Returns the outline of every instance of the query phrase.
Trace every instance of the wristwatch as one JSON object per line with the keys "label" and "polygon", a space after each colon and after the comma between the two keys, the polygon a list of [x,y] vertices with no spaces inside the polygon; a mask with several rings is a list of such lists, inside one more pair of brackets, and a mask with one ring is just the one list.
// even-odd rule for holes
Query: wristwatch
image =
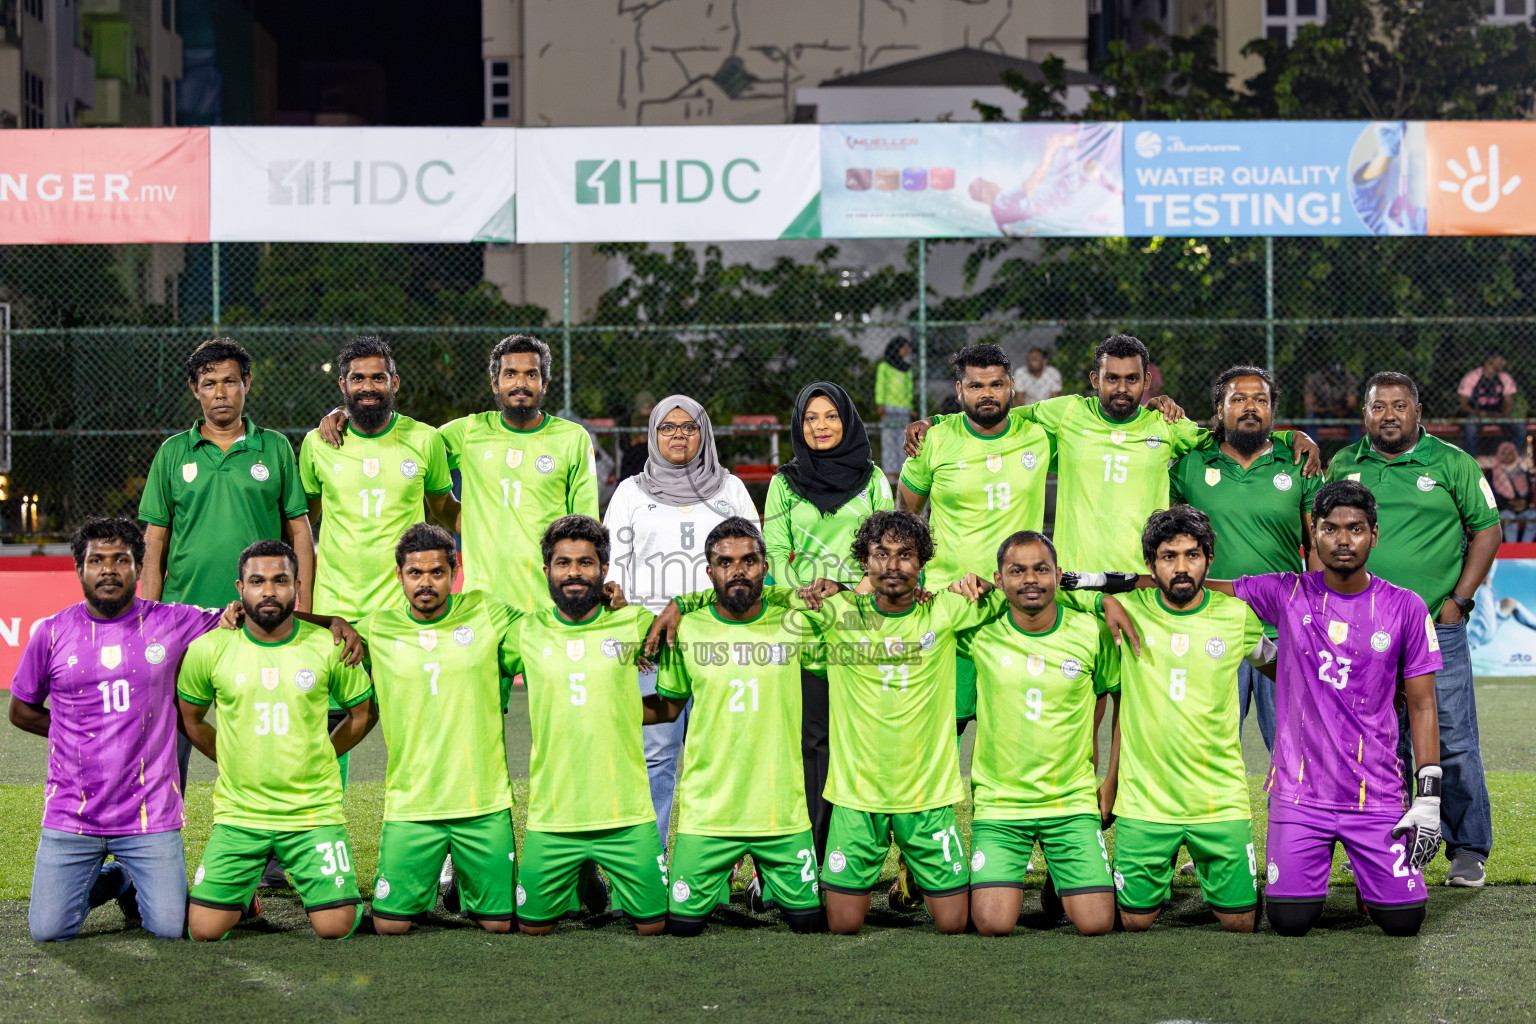
{"label": "wristwatch", "polygon": [[1459,609],[1464,618],[1469,617],[1475,606],[1475,600],[1471,598],[1465,598],[1453,593],[1448,596]]}

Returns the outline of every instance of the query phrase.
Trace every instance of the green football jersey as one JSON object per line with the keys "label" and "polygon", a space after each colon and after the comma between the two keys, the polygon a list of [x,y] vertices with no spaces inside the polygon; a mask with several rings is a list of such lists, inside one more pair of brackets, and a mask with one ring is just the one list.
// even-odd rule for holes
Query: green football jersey
{"label": "green football jersey", "polygon": [[523,674],[527,688],[532,737],[527,828],[542,831],[582,831],[634,825],[655,820],[642,739],[643,704],[638,684],[637,657],[654,615],[641,606],[631,605],[615,610],[600,608],[581,623],[568,622],[554,607],[520,618],[509,634],[501,662],[508,677]]}
{"label": "green football jersey", "polygon": [[1262,624],[1246,602],[1208,590],[1197,608],[1183,613],[1167,609],[1158,590],[1148,587],[1117,596],[1143,639],[1141,656],[1117,649],[1121,695],[1120,717],[1121,745],[1116,814],[1157,823],[1173,824],[1248,819],[1251,813],[1239,737],[1238,673],[1240,662],[1268,644]]}
{"label": "green football jersey", "polygon": [[262,830],[297,831],[345,823],[340,773],[328,726],[328,699],[348,708],[372,696],[369,679],[361,667],[346,667],[329,630],[296,620],[289,639],[273,643],[254,640],[246,630],[215,629],[191,642],[177,674],[177,694],[190,703],[215,706],[218,776],[214,790],[214,823]]}
{"label": "green football jersey", "polygon": [[455,420],[440,428],[450,468],[460,470],[464,557],[464,589],[481,589],[524,613],[553,607],[543,570],[540,539],[550,522],[570,513],[598,517],[596,466],[590,435],[577,423],[546,414],[538,427],[520,431],[507,426],[499,412],[487,411]]}
{"label": "green football jersey", "polygon": [[975,433],[965,415],[952,415],[940,420],[926,435],[919,455],[905,460],[900,480],[910,490],[929,499],[929,521],[936,553],[925,569],[925,585],[934,590],[973,572],[990,582],[996,567],[996,547],[1002,539],[1019,530],[1043,529],[1047,475],[1055,445],[1044,427],[1010,416],[1004,432],[992,438]]}
{"label": "green football jersey", "polygon": [[[964,798],[955,739],[956,631],[977,626],[996,616],[1005,605],[1001,592],[994,591],[979,603],[946,591],[900,615],[887,615],[874,606],[874,596],[842,592],[824,601],[820,610],[799,612],[823,643],[821,654],[827,661],[830,702],[830,768],[824,796],[835,805],[873,813],[908,813],[949,805]],[[798,629],[796,614],[786,617],[791,629]]]}
{"label": "green football jersey", "polygon": [[512,799],[504,740],[500,658],[519,614],[505,604],[478,590],[450,595],[447,608],[433,620],[421,621],[409,607],[376,609],[357,623],[356,628],[367,643],[387,753],[385,820],[428,821],[478,816],[511,807]]}
{"label": "green football jersey", "polygon": [[313,430],[303,440],[298,461],[300,478],[306,495],[321,498],[322,507],[312,608],[318,614],[337,614],[353,621],[382,606],[406,603],[395,573],[394,546],[407,528],[424,520],[424,496],[451,491],[452,482],[442,441],[434,427],[396,413],[380,434],[363,435],[349,424],[345,445],[333,450]]}
{"label": "green football jersey", "polygon": [[676,647],[665,651],[656,692],[679,701],[693,697],[678,784],[679,832],[722,837],[781,836],[811,828],[806,806],[801,748],[801,664],[815,661],[814,648],[787,627],[783,608],[765,604],[758,616],[747,622],[726,621],[713,606],[685,615],[679,627]]}
{"label": "green football jersey", "polygon": [[1092,760],[1094,712],[1098,696],[1119,690],[1118,666],[1107,630],[1095,614],[1058,606],[1055,625],[1041,633],[1025,633],[1006,612],[977,630],[961,633],[958,651],[976,664],[977,728],[972,763],[974,815],[977,820],[1023,820],[1083,813],[1098,814],[1097,781]]}

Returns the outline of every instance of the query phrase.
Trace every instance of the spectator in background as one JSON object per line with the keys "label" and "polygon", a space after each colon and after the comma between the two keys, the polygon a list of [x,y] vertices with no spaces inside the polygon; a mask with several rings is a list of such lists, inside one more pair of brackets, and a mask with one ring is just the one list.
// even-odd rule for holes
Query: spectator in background
{"label": "spectator in background", "polygon": [[1491,471],[1492,484],[1504,530],[1504,540],[1509,543],[1536,542],[1536,510],[1531,504],[1530,463],[1521,457],[1513,442],[1505,441],[1499,445]]}
{"label": "spectator in background", "polygon": [[1025,365],[1014,373],[1015,396],[1013,404],[1017,406],[1028,405],[1059,396],[1062,392],[1063,383],[1060,371],[1050,364],[1047,352],[1042,347],[1036,346],[1029,349]]}
{"label": "spectator in background", "polygon": [[[1503,354],[1496,350],[1489,350],[1481,367],[1468,372],[1461,380],[1457,390],[1462,416],[1490,420],[1508,417],[1517,389],[1515,381],[1506,370],[1507,362]],[[1465,439],[1464,446],[1469,453],[1476,455],[1480,423],[1468,423],[1465,427]]]}
{"label": "spectator in background", "polygon": [[1334,360],[1327,367],[1309,372],[1306,376],[1303,395],[1305,412],[1308,418],[1347,418],[1352,421],[1349,428],[1351,443],[1358,443],[1363,435],[1363,427],[1360,422],[1358,404],[1358,381],[1345,367],[1342,361]]}
{"label": "spectator in background", "polygon": [[[624,450],[618,472],[618,483],[638,474],[645,468],[648,459],[650,431],[649,426],[646,432],[631,435],[629,446]],[[649,391],[641,391],[635,396],[631,426],[644,422],[648,424],[650,416],[655,404],[654,396]]]}
{"label": "spectator in background", "polygon": [[1140,402],[1140,406],[1147,406],[1151,400],[1164,394],[1164,383],[1159,367],[1154,363],[1148,362],[1146,369],[1146,385]]}
{"label": "spectator in background", "polygon": [[882,470],[892,479],[899,474],[904,458],[903,446],[905,428],[912,419],[913,377],[910,368],[912,349],[909,339],[896,336],[887,344],[883,358],[876,369],[875,398],[881,420]]}

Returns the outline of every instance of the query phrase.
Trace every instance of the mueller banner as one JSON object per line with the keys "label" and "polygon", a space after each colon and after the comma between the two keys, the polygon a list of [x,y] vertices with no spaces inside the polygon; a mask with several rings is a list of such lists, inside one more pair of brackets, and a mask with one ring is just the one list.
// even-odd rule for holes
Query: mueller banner
{"label": "mueller banner", "polygon": [[212,240],[223,241],[446,242],[508,242],[516,240],[514,195],[517,131],[505,128],[216,128],[212,129]]}
{"label": "mueller banner", "polygon": [[681,241],[715,241],[818,237],[819,143],[816,125],[537,129],[520,132],[518,166],[518,242]]}
{"label": "mueller banner", "polygon": [[1115,236],[1123,233],[1122,130],[1119,124],[897,124],[829,125],[821,127],[821,221],[823,237],[841,237]]}
{"label": "mueller banner", "polygon": [[1431,122],[1426,124],[1426,152],[1430,186],[1428,192],[1429,233],[1444,235],[1536,235],[1536,124],[1525,122],[1484,122]]}
{"label": "mueller banner", "polygon": [[1421,235],[1426,233],[1425,131],[1423,122],[1132,122],[1127,125],[1124,167],[1126,191],[1126,235],[1242,236]]}
{"label": "mueller banner", "polygon": [[1481,676],[1536,676],[1536,544],[1505,544],[1475,596],[1474,609],[1467,622],[1467,637],[1474,674]]}
{"label": "mueller banner", "polygon": [[99,129],[7,130],[0,145],[0,242],[8,244],[200,242],[209,241],[208,180],[208,129]]}

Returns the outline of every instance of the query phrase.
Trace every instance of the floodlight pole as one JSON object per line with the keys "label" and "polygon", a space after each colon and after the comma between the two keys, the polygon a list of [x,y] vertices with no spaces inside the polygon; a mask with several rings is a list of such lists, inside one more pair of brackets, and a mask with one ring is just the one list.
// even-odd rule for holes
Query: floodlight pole
{"label": "floodlight pole", "polygon": [[920,237],[917,241],[918,307],[917,311],[918,319],[917,330],[918,352],[918,408],[919,418],[927,418],[928,412],[926,277],[926,239]]}
{"label": "floodlight pole", "polygon": [[568,242],[563,244],[563,343],[562,350],[563,396],[562,416],[572,416],[571,389],[571,248]]}
{"label": "floodlight pole", "polygon": [[1274,318],[1274,236],[1265,236],[1265,360],[1266,369],[1273,373],[1275,369]]}

